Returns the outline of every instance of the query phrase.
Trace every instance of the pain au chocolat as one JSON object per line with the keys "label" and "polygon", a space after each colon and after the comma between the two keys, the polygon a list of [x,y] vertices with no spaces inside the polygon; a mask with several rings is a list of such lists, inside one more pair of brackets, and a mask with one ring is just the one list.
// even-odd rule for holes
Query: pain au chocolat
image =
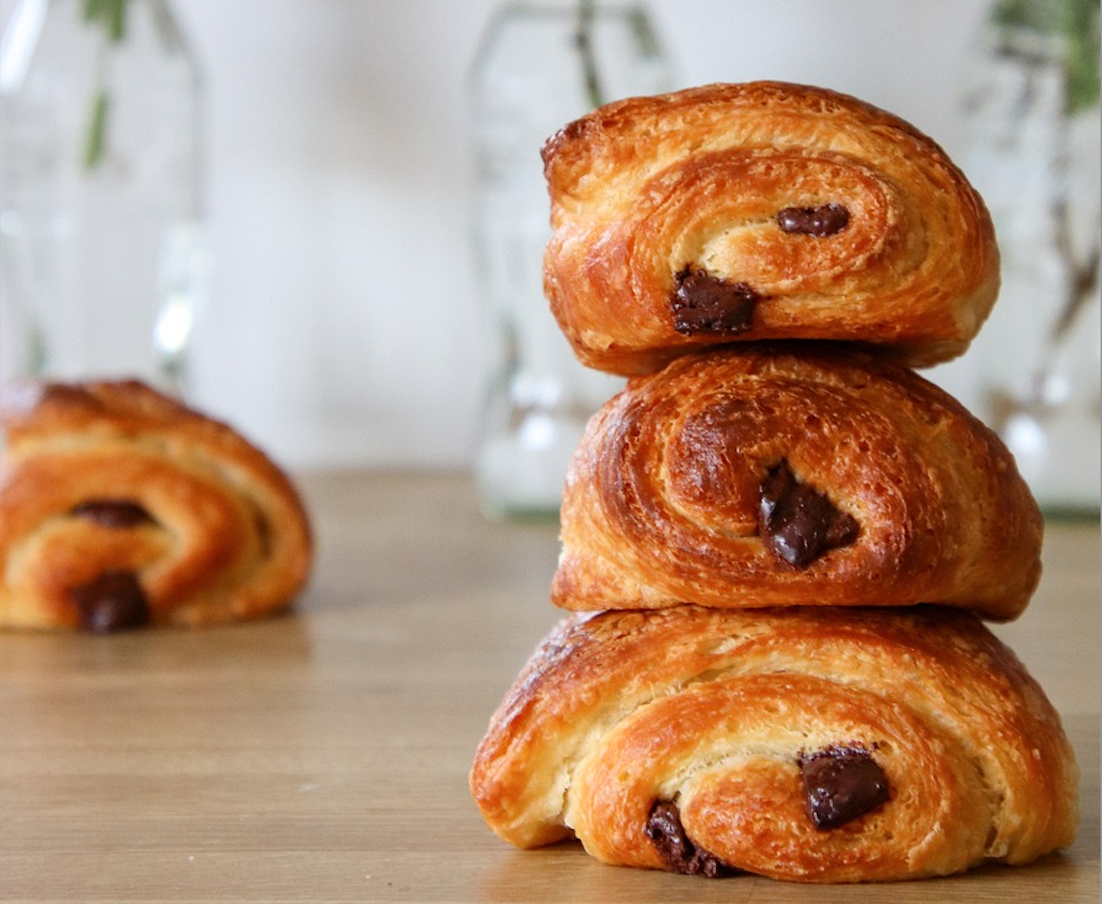
{"label": "pain au chocolat", "polygon": [[719,608],[769,606],[902,606],[930,602],[970,609],[992,619],[1013,619],[1024,609],[1039,580],[1043,519],[1009,452],[995,434],[944,391],[911,370],[873,356],[820,343],[738,345],[679,358],[658,373],[634,378],[592,418],[567,472],[561,512],[562,551],[550,594],[555,605],[572,610],[659,608],[686,602]]}
{"label": "pain au chocolat", "polygon": [[564,127],[542,149],[554,230],[545,255],[545,288],[554,314],[580,360],[593,368],[625,375],[651,372],[680,354],[721,343],[768,339],[822,339],[864,343],[912,367],[945,361],[965,351],[998,295],[999,259],[991,219],[979,195],[937,144],[901,119],[854,98],[825,89],[773,82],[711,85],[653,97],[631,98],[609,104]]}
{"label": "pain au chocolat", "polygon": [[542,643],[499,706],[476,755],[469,782],[486,823],[504,840],[526,849],[577,836],[589,853],[603,862],[710,876],[747,872],[798,882],[884,881],[956,873],[988,861],[1020,865],[1072,842],[1077,826],[1077,767],[1058,715],[1018,659],[971,613],[945,608],[720,610],[681,606],[663,610],[568,616]]}
{"label": "pain au chocolat", "polygon": [[107,632],[148,625],[172,624],[193,626],[255,618],[285,608],[308,577],[312,552],[310,527],[302,501],[287,476],[260,450],[230,428],[134,380],[78,383],[20,383],[7,388],[0,411],[8,445],[0,458],[0,628],[67,629]]}

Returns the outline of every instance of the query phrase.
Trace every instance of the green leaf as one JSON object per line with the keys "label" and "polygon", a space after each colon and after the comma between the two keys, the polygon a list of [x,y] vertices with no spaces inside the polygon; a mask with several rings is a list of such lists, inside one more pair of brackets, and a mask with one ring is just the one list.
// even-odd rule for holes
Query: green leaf
{"label": "green leaf", "polygon": [[[94,170],[102,160],[105,151],[110,99],[101,66],[98,76],[85,140],[84,155],[85,169]],[[82,7],[83,18],[88,27],[102,27],[109,45],[118,44],[125,38],[128,0],[84,0]]]}
{"label": "green leaf", "polygon": [[128,0],[84,0],[83,7],[83,19],[91,25],[99,24],[104,27],[106,35],[112,43],[119,43],[125,37]]}
{"label": "green leaf", "polygon": [[102,14],[102,9],[104,5],[103,0],[84,0],[83,7],[83,17],[86,22],[91,23],[99,19]]}
{"label": "green leaf", "polygon": [[1070,115],[1097,105],[1101,95],[1099,54],[1100,42],[1100,5],[1098,0],[997,0],[992,8],[991,20],[996,27],[1014,29],[1026,29],[1065,38],[1064,60],[1066,111]]}

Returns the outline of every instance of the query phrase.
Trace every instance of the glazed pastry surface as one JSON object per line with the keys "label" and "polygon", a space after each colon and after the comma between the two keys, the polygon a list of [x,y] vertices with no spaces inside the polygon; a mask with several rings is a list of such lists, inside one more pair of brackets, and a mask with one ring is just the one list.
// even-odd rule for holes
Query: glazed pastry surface
{"label": "glazed pastry surface", "polygon": [[591,419],[566,476],[561,515],[562,550],[551,593],[554,604],[566,609],[655,608],[687,602],[717,607],[778,606],[903,606],[926,602],[968,608],[992,619],[1013,619],[1024,609],[1039,580],[1043,522],[1039,509],[1002,441],[949,395],[909,369],[867,355],[810,343],[740,346],[680,358],[658,373],[634,378]]}
{"label": "glazed pastry surface", "polygon": [[626,375],[652,372],[677,355],[715,344],[762,339],[828,339],[865,343],[912,367],[932,364],[962,354],[985,319],[999,290],[999,259],[992,223],[981,198],[939,146],[908,123],[859,100],[824,89],[773,82],[716,84],[653,97],[624,99],[600,108],[553,135],[543,149],[553,231],[545,256],[545,287],[553,312],[580,360],[590,367]]}
{"label": "glazed pastry surface", "polygon": [[312,553],[310,526],[301,500],[288,478],[266,455],[231,429],[135,381],[75,383],[27,383],[10,386],[3,399],[3,424],[8,442],[0,461],[0,627],[106,631],[151,624],[199,625],[254,618],[286,607],[308,577]]}
{"label": "glazed pastry surface", "polygon": [[[1022,864],[1070,843],[1076,833],[1077,767],[1056,712],[1018,660],[972,614],[946,608],[722,610],[685,606],[665,610],[569,616],[545,639],[503,700],[478,750],[469,782],[486,823],[504,840],[527,849],[576,835],[590,854],[607,863],[711,875],[740,870],[800,882],[884,881],[955,873],[987,861]],[[876,795],[866,794],[870,772],[879,784]]]}

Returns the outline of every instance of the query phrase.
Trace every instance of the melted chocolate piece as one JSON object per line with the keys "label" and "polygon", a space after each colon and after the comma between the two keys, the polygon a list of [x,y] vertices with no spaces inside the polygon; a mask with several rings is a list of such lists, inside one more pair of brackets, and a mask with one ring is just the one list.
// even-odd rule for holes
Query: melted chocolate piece
{"label": "melted chocolate piece", "polygon": [[849,223],[849,212],[847,208],[834,202],[816,207],[789,207],[778,212],[776,219],[779,228],[785,233],[810,235],[816,237],[826,237],[842,231]]}
{"label": "melted chocolate piece", "polygon": [[708,878],[716,878],[736,872],[713,855],[695,846],[684,831],[677,805],[669,801],[655,801],[647,820],[645,831],[669,871],[687,875],[699,875]]}
{"label": "melted chocolate piece", "polygon": [[798,482],[783,460],[780,465],[769,470],[760,487],[759,534],[774,553],[796,567],[805,568],[826,551],[852,543],[857,537],[859,526],[853,517],[836,509],[826,496]]}
{"label": "melted chocolate piece", "polygon": [[125,499],[96,499],[81,503],[71,510],[70,515],[86,519],[106,528],[126,528],[146,523],[153,523],[154,519],[143,506],[133,501]]}
{"label": "melted chocolate piece", "polygon": [[148,603],[136,575],[129,571],[108,571],[70,592],[79,613],[81,625],[85,630],[95,633],[107,633],[134,628],[147,624],[150,618]]}
{"label": "melted chocolate piece", "polygon": [[887,777],[879,765],[873,760],[869,751],[859,748],[831,747],[806,755],[801,755],[798,761],[806,796],[806,813],[817,828],[832,829],[875,810],[888,800],[890,795]]}
{"label": "melted chocolate piece", "polygon": [[705,333],[710,334],[732,335],[745,332],[751,328],[753,311],[761,296],[745,282],[731,283],[711,275],[700,268],[687,268],[676,275],[677,287],[669,302],[674,316],[674,327],[677,332],[686,335]]}

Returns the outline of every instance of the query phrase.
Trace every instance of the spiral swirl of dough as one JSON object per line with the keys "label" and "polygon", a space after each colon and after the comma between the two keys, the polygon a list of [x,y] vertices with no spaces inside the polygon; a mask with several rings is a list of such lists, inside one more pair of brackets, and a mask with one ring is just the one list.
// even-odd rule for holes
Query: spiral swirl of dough
{"label": "spiral swirl of dough", "polygon": [[141,607],[120,625],[101,614],[97,631],[148,624],[196,625],[253,618],[285,607],[307,578],[311,559],[311,535],[306,513],[290,480],[265,455],[232,430],[133,380],[80,384],[21,384],[10,388],[4,399],[4,423],[8,442],[0,463],[0,626],[19,628],[83,628],[79,597],[107,576],[117,578],[112,590],[92,592],[124,597],[106,602]]}
{"label": "spiral swirl of dough", "polygon": [[[542,151],[551,200],[552,237],[545,253],[545,287],[554,314],[583,364],[624,375],[650,372],[677,355],[708,345],[748,339],[831,339],[866,343],[911,366],[934,364],[964,352],[997,298],[1000,263],[991,220],[981,198],[937,144],[902,120],[858,100],[823,89],[770,82],[712,85],[665,95],[616,101],[563,128]],[[696,270],[750,294],[753,316],[739,328],[679,324],[671,301],[686,270]],[[780,228],[778,214],[842,209],[848,219],[814,227]]]}
{"label": "spiral swirl of dough", "polygon": [[[728,868],[804,882],[874,881],[951,874],[988,860],[1020,865],[1072,841],[1077,825],[1077,766],[1056,712],[1013,654],[973,614],[937,607],[846,612],[835,609],[720,610],[683,606],[648,612],[611,612],[566,618],[539,647],[492,718],[471,771],[471,789],[487,823],[504,840],[526,849],[576,835],[589,853],[605,862],[649,868],[671,868],[647,833],[648,817],[657,801],[677,806],[688,843]],[[808,818],[799,762],[807,753],[844,747],[866,750],[888,780],[886,801],[834,828],[820,829]]]}
{"label": "spiral swirl of dough", "polygon": [[[1024,609],[1040,577],[1041,515],[1011,456],[997,436],[945,392],[909,369],[866,355],[810,344],[741,345],[677,359],[661,372],[634,378],[592,418],[567,473],[561,513],[562,552],[552,586],[552,602],[565,609],[652,608],[687,602],[718,607],[794,605],[901,606],[926,602],[969,608],[995,619],[1012,619]],[[797,567],[775,553],[761,529],[762,485],[770,470],[783,464],[798,482],[855,522],[855,537]]]}

